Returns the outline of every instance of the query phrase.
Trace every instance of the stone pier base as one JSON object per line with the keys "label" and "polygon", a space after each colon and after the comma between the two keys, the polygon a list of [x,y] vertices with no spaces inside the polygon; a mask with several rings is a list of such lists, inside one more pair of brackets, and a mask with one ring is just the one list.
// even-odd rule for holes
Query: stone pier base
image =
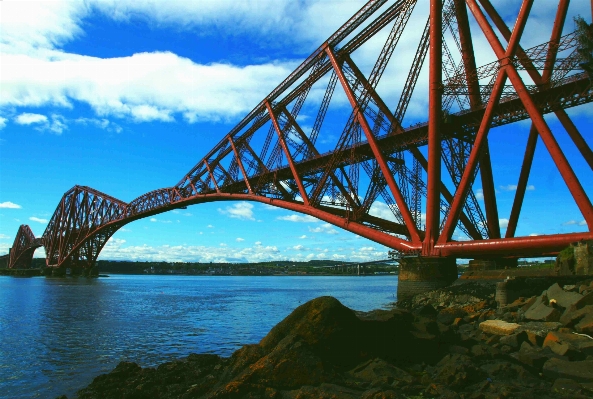
{"label": "stone pier base", "polygon": [[414,258],[404,258],[400,260],[397,295],[400,300],[417,294],[434,290],[447,286],[458,278],[457,267],[455,258],[437,258],[418,257]]}
{"label": "stone pier base", "polygon": [[515,268],[517,267],[517,259],[499,258],[495,259],[473,259],[469,261],[468,267],[468,271],[474,271],[497,270]]}

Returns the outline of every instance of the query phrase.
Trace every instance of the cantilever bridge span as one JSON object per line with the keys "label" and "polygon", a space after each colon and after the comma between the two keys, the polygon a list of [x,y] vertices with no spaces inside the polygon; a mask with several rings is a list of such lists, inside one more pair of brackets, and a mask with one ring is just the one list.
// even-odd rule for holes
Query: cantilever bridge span
{"label": "cantilever bridge span", "polygon": [[[572,242],[593,238],[593,207],[586,192],[543,115],[552,113],[559,121],[591,171],[593,167],[593,152],[565,110],[593,101],[592,64],[583,46],[583,37],[593,32],[586,23],[577,31],[562,36],[570,1],[559,0],[549,40],[531,48],[523,48],[520,43],[534,0],[523,0],[514,26],[511,30],[489,0],[430,0],[430,10],[407,74],[397,78],[404,84],[397,101],[378,93],[391,83],[379,84],[385,70],[396,61],[402,33],[419,30],[408,24],[417,0],[371,0],[315,51],[240,122],[174,186],[149,192],[127,203],[85,186],[76,186],[64,194],[41,238],[36,238],[28,226],[21,226],[9,255],[9,267],[28,267],[36,247],[45,246],[47,266],[58,268],[74,265],[91,268],[104,245],[119,228],[137,219],[203,202],[240,200],[255,201],[307,214],[392,248],[403,255],[415,255],[422,259],[485,258],[512,258],[554,254]],[[588,232],[517,237],[516,232],[538,138],[542,142],[587,224]],[[489,142],[496,139],[495,127],[512,124],[529,119],[532,126],[518,142],[525,150],[517,180],[517,188],[505,235],[501,233]],[[356,62],[358,50],[379,32],[389,32],[373,67],[364,73]],[[425,122],[406,127],[402,125],[413,94],[429,96]],[[337,90],[349,102],[340,131],[323,126],[328,114],[338,112],[331,106]],[[474,49],[478,40],[485,40],[492,50],[493,60],[478,67]],[[305,127],[298,120],[302,109],[317,109],[312,127]],[[377,199],[385,203],[391,215],[379,217],[370,210]],[[338,139],[330,151],[320,149],[328,129]],[[421,93],[416,84],[419,79],[428,79],[428,92]],[[483,193],[483,203],[474,192],[480,183]],[[428,77],[422,75],[424,62],[428,60]]]}

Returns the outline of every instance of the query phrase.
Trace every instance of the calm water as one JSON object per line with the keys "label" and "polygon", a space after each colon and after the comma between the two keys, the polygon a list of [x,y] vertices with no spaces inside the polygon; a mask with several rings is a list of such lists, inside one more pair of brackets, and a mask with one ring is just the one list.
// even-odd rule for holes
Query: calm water
{"label": "calm water", "polygon": [[77,390],[89,384],[96,375],[110,371],[122,360],[134,361],[143,366],[152,366],[193,353],[214,353],[227,356],[244,344],[259,342],[269,330],[300,304],[321,295],[331,295],[353,309],[366,311],[387,306],[396,299],[397,276],[347,277],[330,276],[320,277],[138,276],[115,275],[108,278],[90,279],[65,279],[0,277],[0,398],[53,398],[63,393],[72,398]]}

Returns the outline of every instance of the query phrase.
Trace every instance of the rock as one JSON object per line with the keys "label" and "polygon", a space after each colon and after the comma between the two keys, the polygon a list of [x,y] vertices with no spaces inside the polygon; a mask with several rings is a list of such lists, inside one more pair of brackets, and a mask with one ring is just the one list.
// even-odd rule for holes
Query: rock
{"label": "rock", "polygon": [[593,336],[593,313],[590,313],[582,319],[579,323],[575,325],[575,329],[580,333],[587,334],[591,336]]}
{"label": "rock", "polygon": [[484,373],[476,367],[468,356],[456,354],[445,356],[436,366],[437,373],[436,371],[435,379],[453,389],[458,389],[479,381],[485,378]]}
{"label": "rock", "polygon": [[574,305],[565,310],[561,317],[559,321],[564,325],[568,327],[572,327],[588,314],[593,314],[593,305],[587,305],[578,310]]}
{"label": "rock", "polygon": [[413,381],[413,377],[409,373],[378,358],[376,358],[359,365],[347,373],[357,380],[368,382],[383,381],[387,384],[391,384],[395,381],[402,381],[406,383],[410,383]]}
{"label": "rock", "polygon": [[521,327],[516,323],[510,323],[500,320],[488,320],[479,324],[479,328],[486,333],[500,335],[507,335],[511,334]]}
{"label": "rock", "polygon": [[564,378],[559,378],[555,380],[555,381],[552,387],[552,392],[554,392],[563,395],[577,395],[582,393],[582,389],[580,384],[573,380]]}
{"label": "rock", "polygon": [[432,305],[428,304],[417,309],[414,313],[420,316],[429,317],[436,317],[437,313],[438,313]]}
{"label": "rock", "polygon": [[544,364],[550,357],[550,356],[545,353],[541,349],[532,347],[528,344],[525,341],[521,346],[519,351],[517,355],[517,359],[521,362],[538,370],[541,370]]}
{"label": "rock", "polygon": [[572,360],[583,360],[588,355],[593,355],[593,340],[577,334],[557,331],[559,332],[549,332],[543,344],[544,348],[548,347],[555,353],[562,356],[567,356]]}
{"label": "rock", "polygon": [[538,303],[540,304],[535,304],[525,312],[525,318],[529,320],[542,321],[558,321],[561,315],[560,311],[552,307],[547,306],[543,303]]}
{"label": "rock", "polygon": [[456,308],[444,308],[446,309],[441,309],[438,313],[436,317],[437,321],[446,325],[452,325],[456,319],[461,319],[467,315],[467,312],[462,309]]}
{"label": "rock", "polygon": [[525,312],[528,310],[537,302],[541,301],[541,297],[537,297],[535,296],[526,300],[525,304],[519,309],[523,312]]}
{"label": "rock", "polygon": [[389,389],[387,390],[383,390],[379,388],[373,388],[373,389],[366,391],[362,394],[362,399],[398,399],[402,396],[400,396],[394,391]]}
{"label": "rock", "polygon": [[584,295],[577,301],[572,305],[574,305],[576,309],[580,309],[588,305],[593,305],[593,292],[590,292]]}
{"label": "rock", "polygon": [[523,323],[520,328],[516,332],[524,331],[527,333],[528,339],[531,344],[535,346],[542,346],[544,339],[550,331],[555,331],[562,327],[562,324],[557,322],[540,322],[530,321],[532,322]]}
{"label": "rock", "polygon": [[[297,399],[315,399],[319,398],[328,399],[338,398],[351,399],[360,399],[362,394],[358,391],[338,385],[327,383],[323,383],[318,386],[311,386],[305,385],[296,390],[288,391],[285,395],[281,396],[284,398]],[[230,397],[240,397],[238,396],[227,396]],[[251,396],[255,398],[261,396]],[[239,396],[242,397],[249,397],[247,396]]]}
{"label": "rock", "polygon": [[577,361],[571,362],[569,361],[552,358],[545,363],[543,367],[543,375],[550,378],[567,378],[581,382],[593,382],[593,360]]}
{"label": "rock", "polygon": [[559,286],[558,283],[556,283],[547,289],[547,295],[550,301],[555,300],[557,304],[564,308],[567,308],[579,301],[583,296],[579,294],[574,292],[566,291]]}
{"label": "rock", "polygon": [[449,352],[452,354],[457,354],[466,355],[470,352],[469,351],[466,347],[455,345],[450,345],[449,348]]}
{"label": "rock", "polygon": [[501,337],[499,341],[501,345],[507,345],[511,347],[516,350],[520,347],[523,342],[527,342],[528,340],[528,335],[525,331],[521,331],[523,332],[520,332]]}

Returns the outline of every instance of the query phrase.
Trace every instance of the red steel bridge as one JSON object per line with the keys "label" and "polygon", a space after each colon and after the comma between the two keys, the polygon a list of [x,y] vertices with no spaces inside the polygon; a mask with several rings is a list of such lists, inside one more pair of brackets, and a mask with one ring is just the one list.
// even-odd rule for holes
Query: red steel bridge
{"label": "red steel bridge", "polygon": [[[564,109],[593,102],[592,73],[576,32],[562,36],[570,0],[559,0],[549,40],[528,49],[519,44],[534,1],[523,0],[514,27],[508,27],[490,0],[432,0],[424,28],[408,25],[416,0],[370,0],[270,93],[175,185],[147,193],[127,203],[86,186],[75,186],[63,195],[42,237],[36,238],[29,227],[22,224],[9,254],[9,268],[28,268],[36,248],[44,245],[48,268],[82,267],[92,268],[103,246],[118,229],[135,220],[199,203],[236,200],[255,201],[306,214],[384,245],[404,256],[432,259],[476,258],[484,259],[551,255],[576,241],[593,239],[593,207],[589,198],[543,115],[554,114],[588,165],[593,170],[593,152]],[[585,233],[515,236],[538,138],[542,141],[589,228]],[[502,237],[489,143],[491,129],[525,120],[531,123],[521,167],[514,200],[506,232]],[[408,74],[399,78],[404,84],[397,102],[379,95],[378,85],[385,69],[397,61],[403,33],[422,31]],[[350,104],[338,131],[332,123],[333,135],[339,137],[333,151],[319,152],[320,135],[332,100],[339,96]],[[358,51],[369,39],[387,36],[372,70],[364,74],[355,61]],[[406,127],[401,125],[413,93],[429,99],[426,122]],[[478,38],[488,43],[495,57],[491,62],[478,67],[475,54]],[[318,109],[312,128],[298,123],[299,112],[308,102]],[[376,200],[384,201],[393,216],[381,218],[370,214],[370,208]],[[426,61],[428,65],[428,93],[416,87]],[[473,187],[477,179],[483,188],[483,202],[477,199]],[[323,98],[310,96],[315,87],[322,87]]]}

